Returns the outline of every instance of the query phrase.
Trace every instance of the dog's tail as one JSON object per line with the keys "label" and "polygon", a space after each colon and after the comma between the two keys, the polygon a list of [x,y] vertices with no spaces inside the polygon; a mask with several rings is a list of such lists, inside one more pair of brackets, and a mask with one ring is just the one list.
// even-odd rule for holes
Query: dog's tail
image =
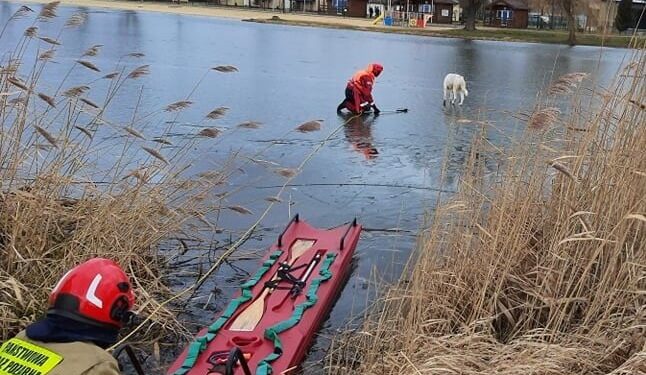
{"label": "dog's tail", "polygon": [[464,95],[467,96],[468,96],[468,91],[465,87],[464,89]]}

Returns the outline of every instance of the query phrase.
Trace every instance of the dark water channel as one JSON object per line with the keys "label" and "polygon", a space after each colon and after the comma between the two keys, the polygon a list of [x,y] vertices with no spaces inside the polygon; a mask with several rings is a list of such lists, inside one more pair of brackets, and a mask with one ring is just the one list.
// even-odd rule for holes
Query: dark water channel
{"label": "dark water channel", "polygon": [[[554,77],[571,72],[595,72],[600,84],[608,84],[625,56],[624,50],[432,38],[351,31],[266,25],[219,19],[143,12],[84,9],[90,17],[78,32],[63,31],[63,45],[41,81],[54,87],[81,52],[95,43],[105,45],[93,61],[107,72],[123,55],[137,51],[146,55],[139,63],[150,64],[151,74],[138,81],[144,86],[141,107],[160,107],[185,97],[209,67],[224,63],[237,66],[240,72],[227,75],[212,73],[194,93],[195,104],[182,115],[182,122],[196,122],[217,105],[232,108],[217,125],[228,127],[252,119],[263,123],[262,129],[233,131],[215,150],[196,146],[194,153],[200,156],[193,170],[210,170],[234,151],[247,156],[266,149],[258,158],[295,168],[321,140],[346,120],[334,113],[349,75],[371,62],[381,62],[385,68],[373,94],[382,109],[409,107],[409,113],[356,119],[336,134],[315,154],[284,195],[240,252],[263,252],[295,212],[318,227],[335,226],[356,217],[367,228],[357,248],[356,266],[344,291],[323,328],[307,363],[320,359],[334,331],[345,326],[352,317],[362,312],[373,291],[367,282],[376,275],[382,281],[396,280],[413,246],[425,212],[432,207],[438,196],[438,189],[453,190],[461,167],[468,155],[475,127],[456,120],[487,117],[505,134],[489,134],[493,144],[504,144],[507,136],[513,137],[523,125],[503,113],[530,110],[538,93]],[[216,237],[223,242],[234,238],[253,223],[268,203],[263,198],[275,195],[284,179],[258,163],[246,163],[240,172],[233,175],[230,185],[241,190],[229,199],[230,203],[250,208],[255,215],[243,215],[230,211],[221,214],[217,224],[228,231]],[[217,309],[223,308],[241,280],[257,268],[257,258],[225,265],[200,289],[188,315],[197,326],[208,323]],[[467,78],[470,94],[461,109],[442,109],[442,78],[448,72],[458,72]],[[116,101],[110,115],[117,122],[134,108],[140,85],[133,85]],[[0,43],[0,59],[4,59],[29,22],[11,23]],[[62,7],[59,18],[41,26],[41,34],[56,34],[67,17],[81,8]],[[299,124],[311,119],[324,119],[322,131],[310,133],[289,132]],[[0,27],[17,8],[18,3],[0,2]],[[440,186],[441,163],[446,153],[449,163],[444,183]],[[204,308],[209,292],[216,288],[221,292]],[[178,289],[195,281],[191,278],[175,280]],[[71,80],[88,81],[84,71]],[[400,233],[380,230],[401,227]],[[200,250],[194,250],[186,256],[199,256]]]}

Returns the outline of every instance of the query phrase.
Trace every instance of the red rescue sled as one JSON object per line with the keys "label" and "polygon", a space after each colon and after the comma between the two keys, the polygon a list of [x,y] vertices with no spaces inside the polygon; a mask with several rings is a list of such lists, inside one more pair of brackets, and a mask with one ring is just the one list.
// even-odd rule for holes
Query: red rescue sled
{"label": "red rescue sled", "polygon": [[295,215],[263,260],[262,266],[251,279],[241,285],[241,291],[213,324],[201,330],[195,338],[170,367],[167,374],[172,375],[222,374],[251,375],[280,374],[299,365],[310,345],[316,332],[335,302],[350,272],[351,260],[360,236],[361,226],[354,220],[348,224],[330,229],[316,229]]}

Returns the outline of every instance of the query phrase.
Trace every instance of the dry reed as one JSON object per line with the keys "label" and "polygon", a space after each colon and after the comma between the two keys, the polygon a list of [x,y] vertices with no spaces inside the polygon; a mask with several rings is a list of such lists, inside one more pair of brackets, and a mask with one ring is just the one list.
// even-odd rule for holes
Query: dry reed
{"label": "dry reed", "polygon": [[238,128],[249,129],[257,129],[261,127],[262,123],[255,121],[246,121],[237,125]]}
{"label": "dry reed", "polygon": [[103,47],[103,44],[96,44],[91,47],[85,50],[81,56],[81,57],[90,56],[90,57],[98,55],[101,50],[101,47]]}
{"label": "dry reed", "polygon": [[79,100],[91,107],[96,108],[94,109],[99,109],[99,105],[90,100],[86,98],[80,98]]}
{"label": "dry reed", "polygon": [[79,13],[76,13],[71,16],[65,23],[65,27],[71,28],[76,27],[78,27],[82,25],[86,22],[88,17],[87,13],[83,12]]}
{"label": "dry reed", "polygon": [[157,159],[161,161],[165,164],[169,164],[168,160],[161,154],[162,153],[155,149],[154,149],[144,146],[142,146],[142,150],[143,149],[151,155]]}
{"label": "dry reed", "polygon": [[[189,333],[177,320],[171,306],[161,305],[173,293],[165,278],[169,264],[160,247],[180,235],[185,238],[187,228],[213,230],[213,223],[201,224],[208,216],[220,209],[211,203],[217,200],[212,190],[229,175],[223,169],[216,179],[206,179],[184,173],[194,157],[190,152],[199,139],[190,136],[178,141],[174,147],[166,149],[136,145],[146,139],[143,133],[154,133],[154,128],[144,128],[150,122],[164,123],[166,112],[160,110],[148,112],[145,124],[138,123],[134,114],[131,123],[115,127],[105,113],[121,94],[126,80],[139,78],[150,73],[147,64],[122,75],[127,66],[118,61],[113,72],[102,77],[113,81],[96,80],[91,83],[69,87],[66,76],[57,86],[70,88],[49,94],[53,77],[41,78],[41,73],[60,47],[61,40],[45,37],[39,38],[52,46],[35,58],[24,55],[28,49],[19,47],[37,35],[38,27],[30,26],[20,37],[19,43],[6,43],[0,31],[0,173],[0,343],[45,313],[48,292],[58,279],[73,266],[91,257],[100,256],[117,260],[132,277],[137,295],[136,310],[144,317],[154,312],[134,341],[153,343],[162,340],[176,343],[179,337],[188,337]],[[101,45],[94,45],[71,62],[70,73],[77,63],[90,70],[101,71],[92,63],[82,58],[99,54]],[[58,1],[43,6],[34,19],[54,23]],[[69,32],[79,32],[77,27],[87,21],[85,14],[78,14],[59,24]],[[174,132],[170,126],[149,137],[158,145],[170,145],[163,131]],[[21,7],[1,30],[14,20],[30,16],[31,8]],[[84,96],[90,91],[103,100],[98,104]],[[95,160],[97,153],[104,165],[98,169]],[[20,46],[12,51],[3,50],[11,44]],[[144,54],[134,53],[130,57],[141,58]]]}
{"label": "dry reed", "polygon": [[220,65],[222,66],[218,66],[211,68],[214,70],[220,72],[227,73],[238,72],[238,68],[234,66],[230,65]]}
{"label": "dry reed", "polygon": [[124,127],[124,130],[131,135],[144,140],[146,139],[144,135],[140,132],[132,127]]}
{"label": "dry reed", "polygon": [[252,211],[244,207],[236,205],[237,206],[229,206],[227,207],[228,209],[236,212],[242,214],[252,214]]}
{"label": "dry reed", "polygon": [[62,95],[68,98],[72,98],[77,97],[83,94],[89,90],[90,90],[90,87],[85,85],[80,85],[82,86],[78,86],[72,87],[64,91]]}
{"label": "dry reed", "polygon": [[100,72],[100,69],[95,65],[91,62],[84,60],[77,60],[78,63],[87,68],[94,71],[99,72]]}
{"label": "dry reed", "polygon": [[111,79],[115,78],[121,74],[118,72],[112,72],[102,77],[102,78],[107,79]]}
{"label": "dry reed", "polygon": [[[419,245],[399,283],[386,290],[366,318],[366,323],[335,341],[327,362],[330,374],[518,374],[560,375],[565,374],[646,374],[646,217],[646,112],[630,102],[646,97],[646,58],[643,50],[635,52],[629,74],[617,76],[612,95],[592,93],[591,108],[579,108],[581,101],[573,97],[571,109],[563,111],[563,122],[552,125],[557,112],[539,115],[550,117],[539,125],[531,122],[521,137],[506,152],[488,153],[486,133],[492,130],[483,125],[481,137],[476,137],[460,180],[460,189],[450,200],[442,199],[435,209],[430,227],[420,233]],[[559,80],[549,90],[549,94],[572,92],[585,75],[573,74]],[[483,155],[497,165],[496,181],[485,180]],[[557,141],[534,129],[546,126],[558,127],[564,138]],[[587,132],[572,132],[569,128],[586,128]]]}
{"label": "dry reed", "polygon": [[310,132],[317,131],[321,129],[321,124],[319,120],[313,120],[315,121],[310,121],[300,124],[296,129],[297,131],[302,132]]}
{"label": "dry reed", "polygon": [[24,33],[24,36],[29,37],[31,38],[36,37],[38,31],[38,27],[34,26],[27,28]]}
{"label": "dry reed", "polygon": [[276,170],[275,168],[275,173],[287,178],[291,178],[297,175],[297,170],[289,168],[277,168]]}
{"label": "dry reed", "polygon": [[22,5],[15,13],[14,13],[10,19],[11,20],[13,20],[23,18],[27,16],[30,13],[34,12],[30,7]]}
{"label": "dry reed", "polygon": [[60,1],[53,1],[42,6],[41,11],[40,11],[37,18],[41,21],[45,21],[53,19],[57,17],[57,9],[60,3]]}
{"label": "dry reed", "polygon": [[136,79],[149,74],[149,65],[143,65],[138,67],[128,74],[127,77],[129,79]]}
{"label": "dry reed", "polygon": [[39,37],[37,38],[49,44],[57,46],[60,46],[61,44],[58,40],[54,39],[53,38],[44,36],[45,37]]}
{"label": "dry reed", "polygon": [[218,137],[221,133],[220,129],[214,128],[207,128],[200,130],[197,135],[200,136],[205,137],[214,138]]}
{"label": "dry reed", "polygon": [[38,58],[41,60],[48,60],[53,58],[55,53],[55,50],[51,49],[40,54]]}
{"label": "dry reed", "polygon": [[186,100],[181,100],[183,101],[179,101],[169,104],[165,109],[165,111],[170,112],[180,111],[189,107],[194,102]]}
{"label": "dry reed", "polygon": [[228,107],[218,107],[207,114],[206,117],[207,118],[211,120],[215,120],[220,118],[224,116],[229,109]]}

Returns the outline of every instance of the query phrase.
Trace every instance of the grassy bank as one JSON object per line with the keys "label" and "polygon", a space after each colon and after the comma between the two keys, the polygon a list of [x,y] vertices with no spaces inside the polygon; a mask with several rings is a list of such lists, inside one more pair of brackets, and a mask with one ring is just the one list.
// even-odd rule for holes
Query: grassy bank
{"label": "grassy bank", "polygon": [[[454,374],[629,375],[646,374],[646,152],[646,74],[646,51],[635,51],[626,68],[619,72],[611,89],[590,91],[577,89],[587,74],[573,72],[556,80],[537,104],[534,113],[525,117],[526,131],[507,151],[490,144],[488,134],[497,127],[484,121],[463,121],[455,126],[475,126],[479,129],[460,180],[459,193],[435,207],[430,227],[420,233],[420,244],[400,282],[387,291],[368,315],[364,325],[336,342],[328,363],[331,374]],[[569,106],[561,104],[560,97],[568,98]]]}
{"label": "grassy bank", "polygon": [[[5,340],[42,315],[47,307],[47,295],[60,277],[72,267],[89,258],[98,256],[117,260],[134,281],[137,300],[136,311],[148,319],[130,342],[156,341],[160,345],[167,341],[175,347],[178,337],[190,335],[175,319],[175,313],[163,302],[176,293],[168,286],[169,258],[178,249],[186,251],[201,230],[211,234],[217,223],[209,221],[222,207],[226,194],[221,194],[220,186],[227,178],[226,163],[219,169],[196,175],[186,171],[199,156],[191,153],[199,143],[207,150],[215,137],[226,135],[226,130],[214,128],[212,120],[225,116],[226,108],[216,108],[185,135],[172,137],[168,135],[186,133],[186,128],[177,128],[182,112],[193,105],[192,92],[161,108],[141,108],[142,79],[151,73],[145,56],[137,51],[122,56],[115,66],[103,66],[99,57],[103,46],[88,44],[86,50],[74,59],[56,59],[65,47],[65,36],[78,32],[89,19],[82,10],[66,20],[56,20],[58,3],[21,8],[0,29],[0,167],[0,341]],[[8,40],[2,33],[6,26],[27,25],[20,39]],[[212,76],[236,70],[227,66],[207,70],[194,89]],[[115,102],[123,101],[124,97],[132,103],[132,112],[124,115],[122,106],[112,111]],[[40,34],[43,23],[61,26],[57,33]],[[66,73],[51,77],[53,64],[64,64]],[[112,119],[110,114],[119,115],[119,121]],[[163,252],[159,249],[162,244],[168,249]]]}
{"label": "grassy bank", "polygon": [[[293,20],[283,19],[278,16],[278,18],[261,19],[257,18],[246,19],[245,21],[261,23],[330,28],[339,29],[345,29],[389,33],[426,36],[457,38],[476,40],[482,40],[560,44],[567,44],[567,33],[559,31],[547,31],[512,29],[482,29],[471,32],[463,29],[435,29],[431,27],[423,29],[411,28],[376,26],[363,26],[343,24],[321,20]],[[630,47],[631,37],[618,35],[582,34],[577,35],[579,45],[615,47],[624,48]],[[644,43],[645,37],[640,42]]]}
{"label": "grassy bank", "polygon": [[[461,29],[438,31],[439,35],[464,38],[469,39],[484,39],[506,41],[559,44],[567,44],[567,32],[543,30],[501,29],[496,29],[478,30],[471,32]],[[577,35],[577,42],[579,45],[600,46],[625,48],[630,46],[631,36],[613,35],[606,35],[583,33]]]}

